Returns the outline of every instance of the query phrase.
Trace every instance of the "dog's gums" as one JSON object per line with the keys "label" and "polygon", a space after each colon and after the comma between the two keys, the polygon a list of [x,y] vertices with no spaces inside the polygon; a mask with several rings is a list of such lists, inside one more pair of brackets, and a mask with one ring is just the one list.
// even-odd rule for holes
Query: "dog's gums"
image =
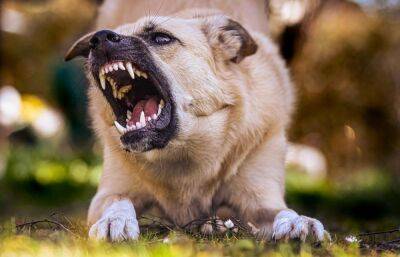
{"label": "dog's gums", "polygon": [[[122,120],[118,117],[114,124],[119,133],[123,134],[144,128],[147,126],[150,128],[155,127],[165,105],[165,101],[149,77],[147,73],[134,66],[131,62],[117,61],[103,64],[100,69],[99,74],[100,85],[107,99],[110,103],[114,102],[113,108],[117,108],[119,113],[125,114]],[[110,100],[112,95],[113,101]]]}

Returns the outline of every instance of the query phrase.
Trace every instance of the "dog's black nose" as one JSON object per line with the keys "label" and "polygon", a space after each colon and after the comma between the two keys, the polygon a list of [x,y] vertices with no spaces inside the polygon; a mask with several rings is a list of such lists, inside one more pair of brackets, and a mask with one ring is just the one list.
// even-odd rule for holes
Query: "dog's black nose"
{"label": "dog's black nose", "polygon": [[93,35],[89,42],[90,48],[93,49],[94,49],[101,45],[106,43],[107,42],[117,43],[118,42],[121,40],[120,36],[116,33],[112,31],[108,30],[100,30]]}

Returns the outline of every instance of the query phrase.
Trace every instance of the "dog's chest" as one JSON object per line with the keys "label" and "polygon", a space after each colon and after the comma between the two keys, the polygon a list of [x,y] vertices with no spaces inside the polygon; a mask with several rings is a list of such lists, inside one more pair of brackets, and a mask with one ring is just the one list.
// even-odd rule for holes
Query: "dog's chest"
{"label": "dog's chest", "polygon": [[174,190],[168,190],[163,193],[159,194],[155,196],[156,201],[162,215],[173,223],[177,225],[182,226],[194,220],[207,218],[212,216],[212,211],[213,207],[212,205],[214,193],[212,192],[215,190],[205,190],[205,188],[198,187],[194,187],[183,189],[185,187],[181,185],[181,187]]}

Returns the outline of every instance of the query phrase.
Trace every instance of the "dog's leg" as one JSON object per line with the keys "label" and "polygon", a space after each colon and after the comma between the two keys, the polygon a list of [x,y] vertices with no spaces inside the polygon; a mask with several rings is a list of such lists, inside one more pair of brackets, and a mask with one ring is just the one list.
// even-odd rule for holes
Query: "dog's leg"
{"label": "dog's leg", "polygon": [[[100,182],[98,190],[90,205],[88,216],[88,225],[90,226],[89,237],[96,239],[108,239],[112,241],[117,241],[137,239],[139,235],[139,228],[136,213],[140,214],[143,209],[144,203],[149,199],[145,194],[131,169],[135,168],[126,165],[126,163],[116,157],[112,158],[109,155],[112,151],[105,151],[104,162],[104,170]],[[135,192],[142,192],[141,194]]]}
{"label": "dog's leg", "polygon": [[314,235],[315,239],[319,241],[323,240],[324,236],[324,227],[318,220],[298,215],[295,211],[288,209],[284,201],[284,165],[286,150],[286,140],[283,133],[279,133],[271,136],[261,145],[251,153],[239,169],[237,174],[223,186],[223,197],[231,204],[238,208],[243,218],[251,224],[255,233],[262,238],[280,240],[278,239],[297,238],[304,240],[309,235]]}

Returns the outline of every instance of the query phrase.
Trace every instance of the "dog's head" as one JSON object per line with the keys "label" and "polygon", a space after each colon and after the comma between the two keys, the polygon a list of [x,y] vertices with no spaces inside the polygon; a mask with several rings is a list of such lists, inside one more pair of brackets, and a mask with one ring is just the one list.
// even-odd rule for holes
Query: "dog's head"
{"label": "dog's head", "polygon": [[78,40],[67,53],[66,61],[78,56],[87,58],[88,75],[95,87],[101,91],[114,115],[114,121],[106,121],[115,124],[110,130],[117,130],[120,134],[120,139],[124,148],[138,152],[142,152],[165,147],[172,138],[191,133],[191,127],[198,122],[201,116],[208,116],[232,103],[232,97],[229,92],[229,87],[224,86],[223,72],[238,64],[244,58],[255,53],[257,46],[247,31],[238,23],[222,15],[198,16],[188,18],[164,17],[146,17],[133,24],[127,24],[112,30],[103,30],[91,33]]}

